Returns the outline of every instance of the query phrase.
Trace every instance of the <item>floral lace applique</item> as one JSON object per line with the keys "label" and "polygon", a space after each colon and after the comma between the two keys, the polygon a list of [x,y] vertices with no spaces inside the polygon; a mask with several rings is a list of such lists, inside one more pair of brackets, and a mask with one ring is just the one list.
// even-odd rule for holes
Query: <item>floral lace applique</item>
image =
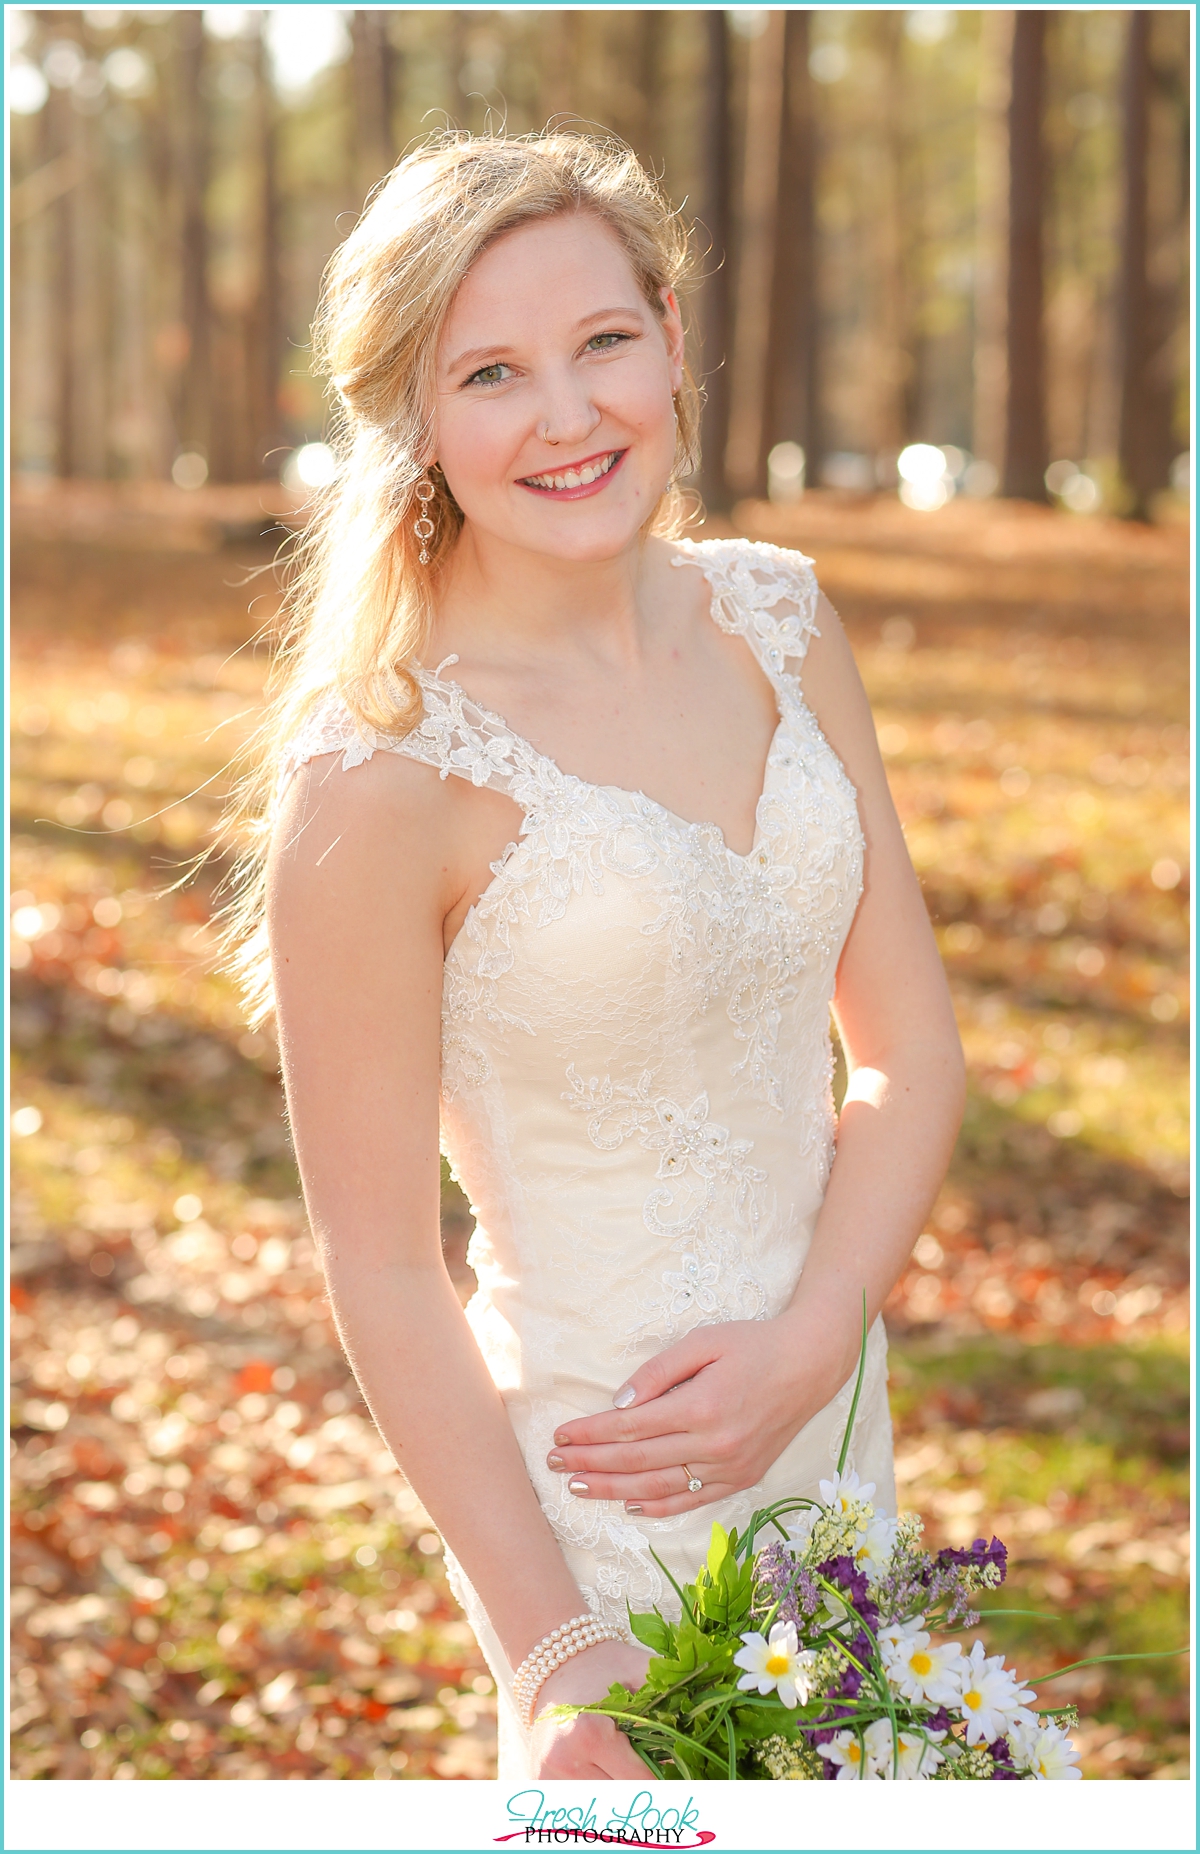
{"label": "floral lace applique", "polygon": [[810,559],[761,541],[750,548],[737,539],[676,543],[685,550],[673,559],[673,566],[699,566],[713,586],[713,616],[724,631],[749,636],[771,681],[784,677],[786,659],[804,659],[810,637],[820,635],[815,619],[818,585]]}
{"label": "floral lace applique", "polygon": [[[756,1189],[768,1182],[765,1171],[749,1163],[752,1141],[732,1138],[729,1129],[710,1119],[707,1093],[701,1093],[686,1109],[668,1097],[652,1093],[652,1075],[644,1072],[635,1084],[614,1083],[611,1077],[582,1079],[571,1065],[566,1073],[571,1089],[563,1098],[573,1110],[588,1115],[588,1136],[600,1151],[613,1151],[634,1136],[646,1151],[659,1154],[656,1178],[672,1182],[652,1188],[643,1202],[643,1219],[650,1233],[669,1242],[680,1255],[680,1267],[662,1272],[658,1285],[649,1286],[627,1337],[633,1342],[654,1338],[668,1344],[683,1331],[710,1320],[766,1318],[768,1298],[744,1251],[757,1232],[759,1217]],[[734,1222],[739,1234],[721,1226],[724,1216]],[[713,1215],[720,1192],[721,1210]]]}

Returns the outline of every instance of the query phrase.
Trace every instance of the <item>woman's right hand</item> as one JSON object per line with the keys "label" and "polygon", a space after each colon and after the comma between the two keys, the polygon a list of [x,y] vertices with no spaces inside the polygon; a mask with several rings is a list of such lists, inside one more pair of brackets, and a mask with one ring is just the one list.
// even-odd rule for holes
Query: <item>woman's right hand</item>
{"label": "woman's right hand", "polygon": [[650,1651],[632,1644],[607,1640],[579,1653],[555,1670],[542,1686],[536,1702],[538,1714],[532,1732],[532,1772],[538,1779],[645,1780],[650,1773],[613,1721],[599,1714],[583,1714],[562,1721],[545,1717],[546,1710],[560,1704],[586,1704],[604,1698],[613,1682],[621,1682],[633,1692],[643,1684]]}

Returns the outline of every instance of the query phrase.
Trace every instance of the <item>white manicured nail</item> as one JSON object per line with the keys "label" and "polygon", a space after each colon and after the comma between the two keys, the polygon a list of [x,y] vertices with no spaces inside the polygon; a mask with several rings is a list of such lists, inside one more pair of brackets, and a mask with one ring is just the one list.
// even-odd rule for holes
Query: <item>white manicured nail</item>
{"label": "white manicured nail", "polygon": [[619,1409],[626,1408],[635,1401],[637,1393],[633,1385],[624,1385],[612,1398],[613,1406]]}

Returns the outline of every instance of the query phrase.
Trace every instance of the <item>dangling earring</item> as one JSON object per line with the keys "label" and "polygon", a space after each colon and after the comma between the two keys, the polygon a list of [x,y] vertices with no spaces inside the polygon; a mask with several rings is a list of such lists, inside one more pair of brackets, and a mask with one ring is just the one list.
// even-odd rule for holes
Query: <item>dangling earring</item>
{"label": "dangling earring", "polygon": [[426,472],[416,484],[414,493],[421,506],[420,517],[413,523],[413,533],[420,543],[419,559],[421,564],[429,564],[428,542],[432,540],[435,534],[435,525],[427,512],[428,506],[437,493],[435,485]]}

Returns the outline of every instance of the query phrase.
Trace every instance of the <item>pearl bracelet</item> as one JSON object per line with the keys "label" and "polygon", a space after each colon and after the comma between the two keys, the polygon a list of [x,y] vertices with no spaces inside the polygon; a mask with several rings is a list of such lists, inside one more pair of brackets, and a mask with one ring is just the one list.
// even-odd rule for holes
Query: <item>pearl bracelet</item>
{"label": "pearl bracelet", "polygon": [[603,1641],[625,1639],[624,1631],[588,1612],[558,1627],[543,1639],[522,1662],[514,1675],[513,1696],[522,1725],[527,1729],[532,1725],[536,1702],[542,1686],[555,1669],[580,1652]]}

